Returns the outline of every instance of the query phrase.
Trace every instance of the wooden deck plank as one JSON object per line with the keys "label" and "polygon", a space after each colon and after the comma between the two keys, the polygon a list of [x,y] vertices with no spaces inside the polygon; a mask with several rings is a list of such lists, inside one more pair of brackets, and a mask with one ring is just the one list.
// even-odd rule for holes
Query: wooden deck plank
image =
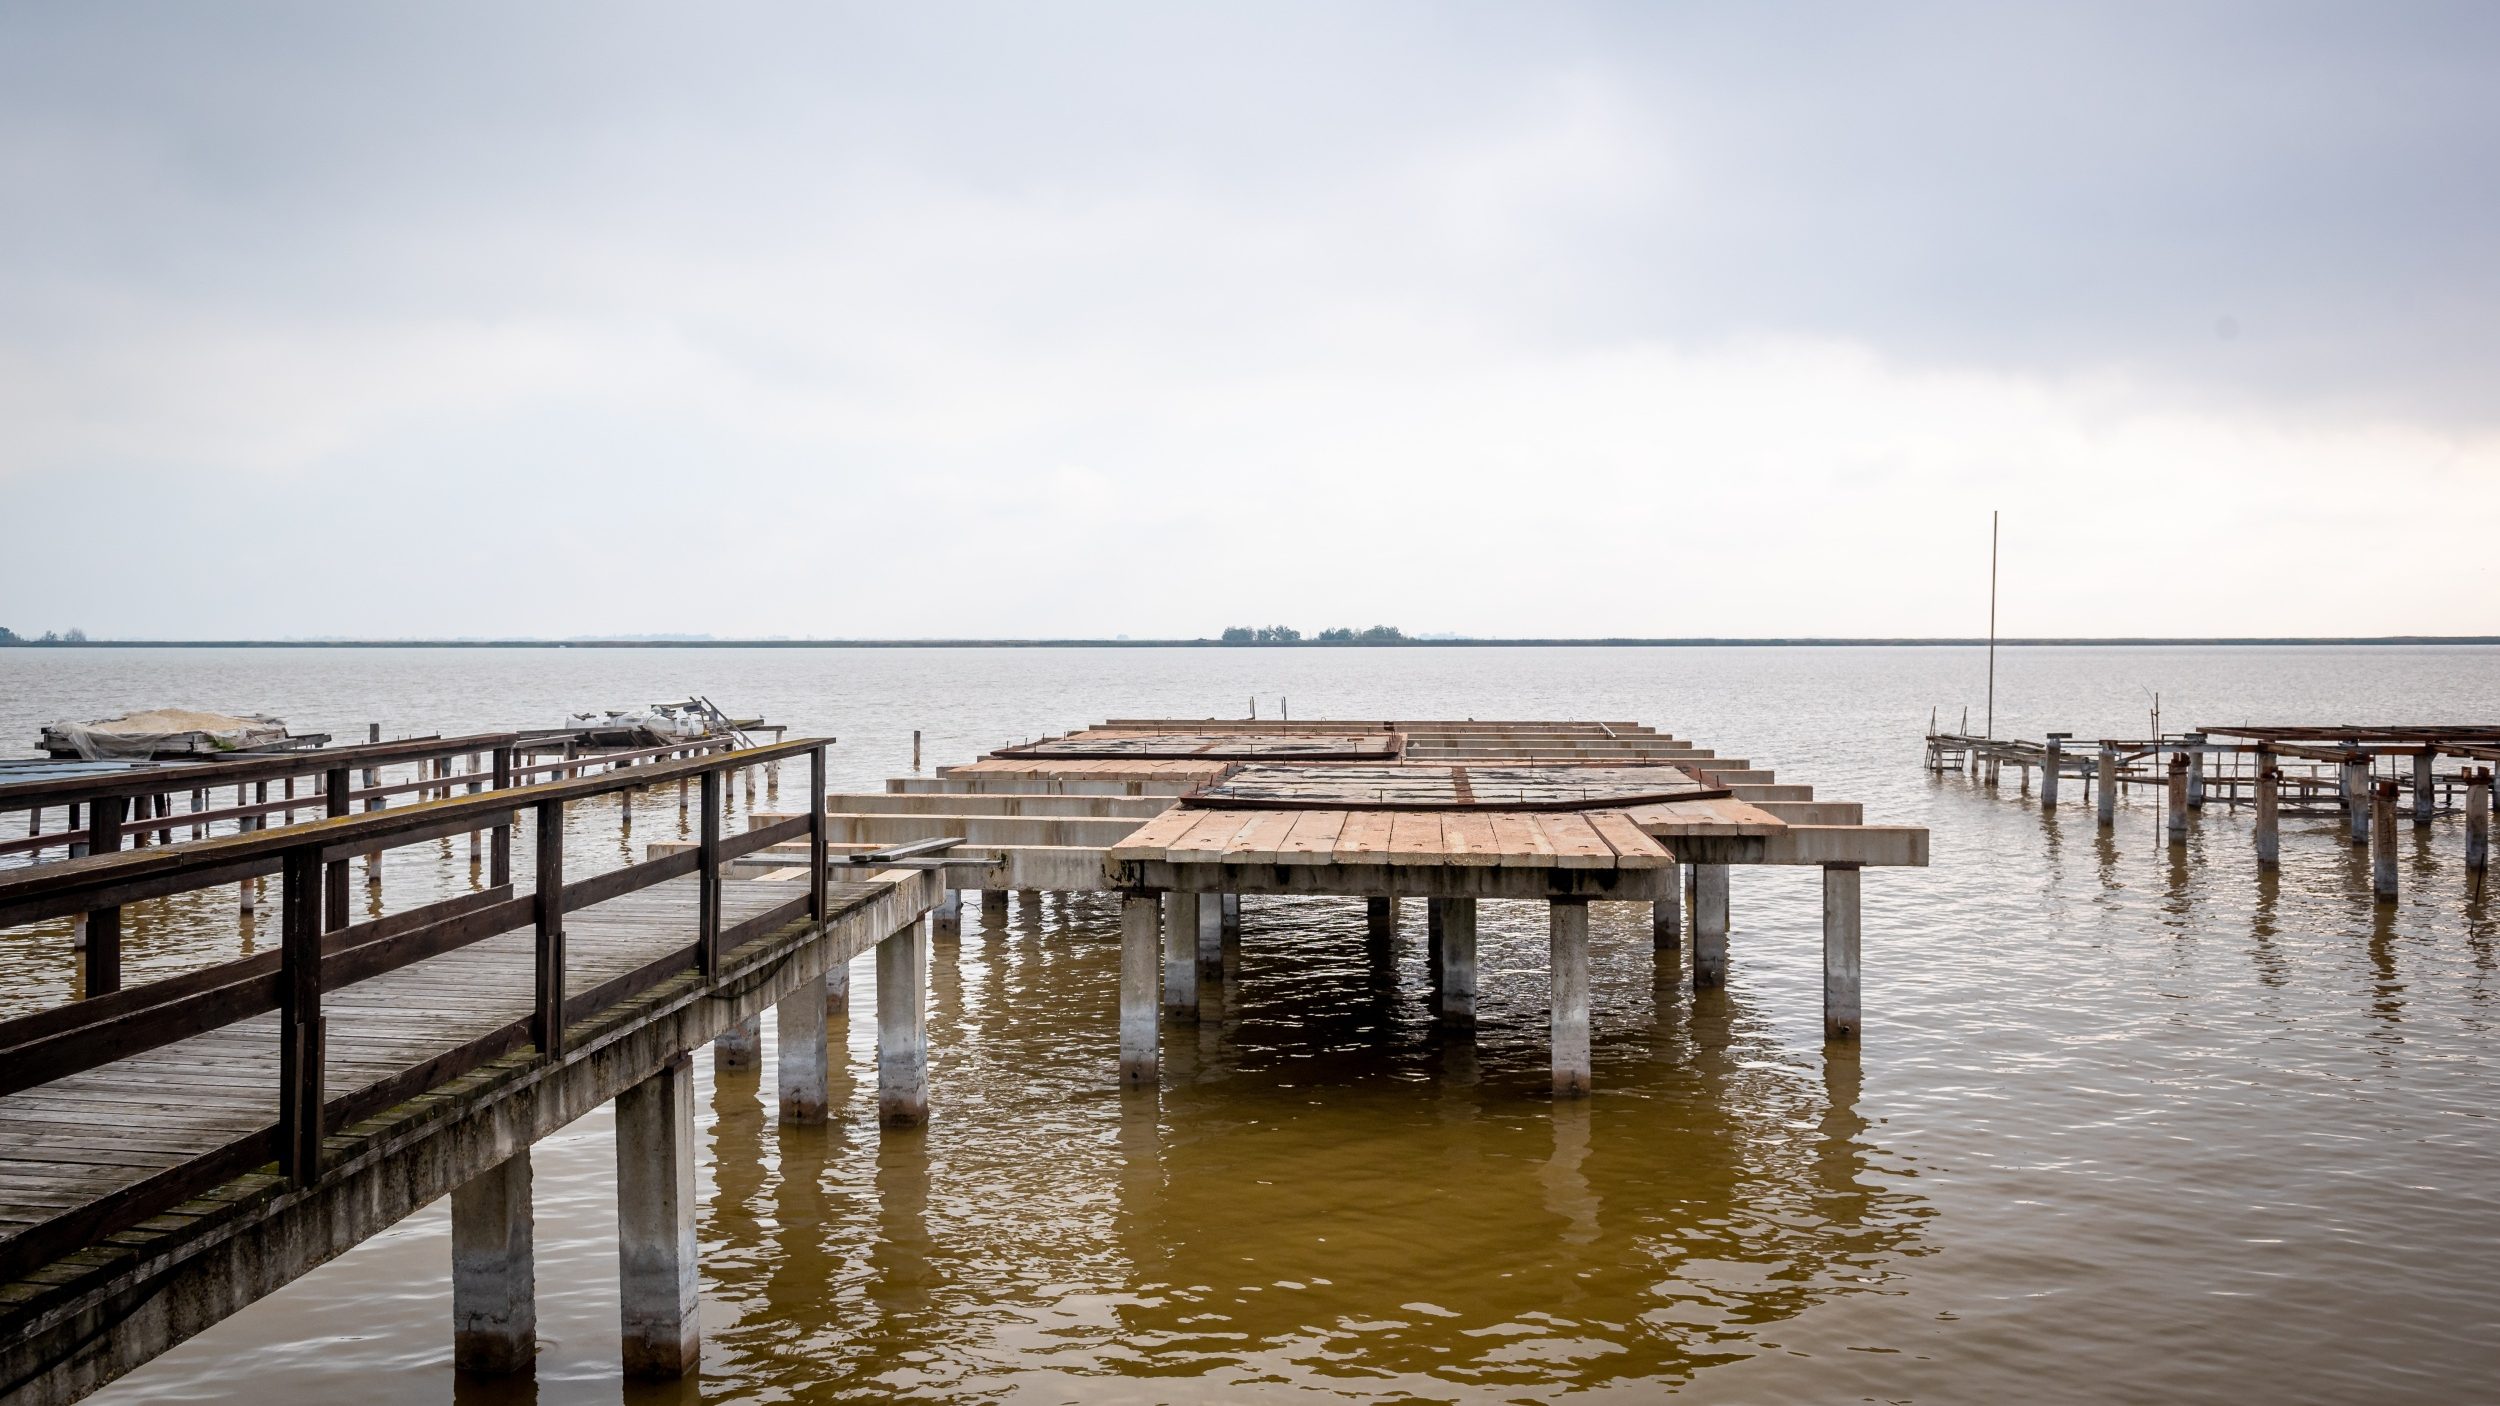
{"label": "wooden deck plank", "polygon": [[1332,856],[1333,862],[1344,864],[1383,864],[1388,862],[1391,834],[1391,818],[1389,813],[1373,811],[1340,812],[1345,818]]}
{"label": "wooden deck plank", "polygon": [[1559,812],[1535,814],[1534,820],[1541,835],[1554,853],[1557,868],[1613,868],[1615,863],[1615,852],[1590,824],[1586,816],[1576,813]]}
{"label": "wooden deck plank", "polygon": [[1278,863],[1280,847],[1299,815],[1293,812],[1274,811],[1270,812],[1248,812],[1250,819],[1225,847],[1222,863],[1231,864]]}
{"label": "wooden deck plank", "polygon": [[1168,861],[1174,863],[1222,863],[1226,847],[1251,817],[1248,812],[1189,812],[1192,822],[1181,839],[1168,848]]}
{"label": "wooden deck plank", "polygon": [[1295,813],[1294,822],[1278,855],[1278,862],[1286,864],[1322,864],[1330,862],[1348,815],[1342,811],[1304,811]]}
{"label": "wooden deck plank", "polygon": [[1429,811],[1400,811],[1391,814],[1388,862],[1394,865],[1439,865],[1446,861],[1442,814]]}
{"label": "wooden deck plank", "polygon": [[1644,832],[1622,811],[1596,811],[1587,816],[1592,828],[1615,852],[1617,867],[1628,869],[1662,868],[1674,863],[1673,855],[1658,841]]}

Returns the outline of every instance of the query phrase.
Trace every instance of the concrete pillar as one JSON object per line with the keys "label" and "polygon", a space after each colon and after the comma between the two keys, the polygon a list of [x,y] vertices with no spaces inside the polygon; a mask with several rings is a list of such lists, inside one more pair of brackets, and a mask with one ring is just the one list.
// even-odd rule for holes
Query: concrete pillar
{"label": "concrete pillar", "polygon": [[928,1121],[925,975],[928,958],[923,926],[916,920],[880,941],[876,950],[878,1018],[878,1097],[880,1122],[887,1127],[912,1127]]}
{"label": "concrete pillar", "polygon": [[827,1030],[828,982],[821,976],[796,988],[776,1005],[778,1116],[783,1124],[812,1124],[825,1122],[828,1116],[829,1047]]}
{"label": "concrete pillar", "polygon": [[950,888],[945,890],[943,898],[932,916],[935,932],[942,937],[958,936],[960,932],[962,905],[962,890]]}
{"label": "concrete pillar", "polygon": [[2166,828],[2171,844],[2184,844],[2187,838],[2190,797],[2190,754],[2174,752],[2169,759],[2166,792]]}
{"label": "concrete pillar", "polygon": [[1443,952],[1444,900],[1436,897],[1426,899],[1427,963],[1434,989],[1438,990]]}
{"label": "concrete pillar", "polygon": [[1825,1039],[1829,1042],[1855,1041],[1860,1031],[1861,869],[1855,865],[1828,865],[1823,867],[1823,979]]}
{"label": "concrete pillar", "polygon": [[2348,832],[2350,843],[2359,846],[2368,844],[2372,803],[2369,762],[2366,757],[2354,757],[2341,763],[2341,789],[2348,816]]}
{"label": "concrete pillar", "polygon": [[2189,733],[2185,737],[2198,748],[2188,753],[2186,796],[2186,807],[2191,810],[2202,810],[2206,800],[2206,776],[2205,753],[2202,748],[2206,735],[2199,733]]}
{"label": "concrete pillar", "polygon": [[619,1251],[623,1371],[628,1378],[667,1379],[691,1374],[699,1361],[694,1094],[690,1060],[682,1054],[672,1057],[656,1074],[619,1095],[615,1102]]}
{"label": "concrete pillar", "polygon": [[454,1189],[451,1196],[454,1364],[457,1371],[478,1374],[506,1374],[529,1370],[536,1354],[535,1325],[532,1179],[530,1153],[526,1144],[503,1162]]}
{"label": "concrete pillar", "polygon": [[2465,799],[2466,844],[2466,865],[2470,874],[2478,877],[2487,871],[2489,863],[2491,806],[2493,786],[2492,767],[2480,767],[2470,772]]}
{"label": "concrete pillar", "polygon": [[1653,948],[1657,953],[1678,952],[1682,944],[1682,882],[1678,867],[1670,865],[1665,871],[1666,894],[1652,903]]}
{"label": "concrete pillar", "polygon": [[1199,921],[1196,936],[1196,948],[1202,990],[1209,981],[1220,980],[1222,973],[1222,950],[1224,927],[1221,903],[1216,895],[1202,896],[1199,908]]}
{"label": "concrete pillar", "polygon": [[716,1076],[726,1072],[752,1070],[759,1066],[761,1048],[760,1017],[749,1018],[722,1031],[713,1042],[714,1067]]}
{"label": "concrete pillar", "polygon": [[1222,894],[1221,907],[1221,923],[1223,936],[1237,938],[1241,929],[1241,895],[1234,893]]}
{"label": "concrete pillar", "polygon": [[1726,977],[1729,909],[1728,866],[1721,864],[1694,864],[1690,866],[1694,881],[1693,924],[1693,984],[1696,989],[1723,987]]}
{"label": "concrete pillar", "polygon": [[1591,1086],[1589,961],[1588,954],[1588,903],[1582,899],[1555,899],[1550,906],[1550,1043],[1553,1091],[1556,1098],[1586,1097]]}
{"label": "concrete pillar", "polygon": [[2115,810],[2118,785],[2117,757],[2115,747],[2107,742],[2102,742],[2097,759],[2097,822],[2100,828],[2106,830],[2114,827]]}
{"label": "concrete pillar", "polygon": [[1158,971],[1161,907],[1158,894],[1148,891],[1124,893],[1122,904],[1122,955],[1120,997],[1120,1069],[1123,1083],[1130,1088],[1153,1086],[1159,1078]]}
{"label": "concrete pillar", "polygon": [[1442,960],[1438,1010],[1441,1021],[1453,1027],[1468,1028],[1474,1025],[1478,975],[1477,952],[1477,900],[1471,897],[1441,899],[1443,918]]}
{"label": "concrete pillar", "polygon": [[1374,896],[1367,899],[1367,933],[1372,942],[1386,943],[1394,939],[1398,921],[1398,900],[1393,897]]}
{"label": "concrete pillar", "polygon": [[2254,845],[2257,863],[2261,869],[2278,869],[2280,848],[2279,819],[2280,768],[2278,759],[2271,752],[2260,752],[2256,760]]}
{"label": "concrete pillar", "polygon": [[2412,799],[2412,822],[2417,828],[2430,826],[2435,810],[2435,753],[2427,747],[2413,758]]}
{"label": "concrete pillar", "polygon": [[1200,966],[1196,949],[1201,906],[1199,894],[1173,891],[1163,894],[1162,935],[1164,969],[1162,991],[1163,1006],[1174,1016],[1195,1020],[1199,999]]}
{"label": "concrete pillar", "polygon": [[1041,892],[1033,889],[1021,889],[1016,891],[1017,908],[1032,921],[1037,924],[1043,920],[1044,912]]}
{"label": "concrete pillar", "polygon": [[2371,799],[2371,848],[2373,893],[2378,899],[2392,901],[2398,897],[2398,877],[2394,818],[2396,806],[2397,784],[2392,780],[2380,780],[2373,785]]}
{"label": "concrete pillar", "polygon": [[2055,810],[2059,800],[2063,741],[2067,734],[2051,733],[2046,738],[2040,796],[2043,810]]}
{"label": "concrete pillar", "polygon": [[981,896],[981,916],[984,927],[992,931],[1004,930],[1008,921],[1008,893],[1004,890],[983,890]]}

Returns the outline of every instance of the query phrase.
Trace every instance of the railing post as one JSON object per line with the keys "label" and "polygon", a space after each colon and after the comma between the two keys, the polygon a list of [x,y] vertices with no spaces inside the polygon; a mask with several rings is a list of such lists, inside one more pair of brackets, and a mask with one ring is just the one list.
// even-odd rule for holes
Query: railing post
{"label": "railing post", "polygon": [[[323,927],[329,931],[347,926],[349,910],[349,861],[342,857],[329,862],[324,887],[326,899]],[[325,777],[325,815],[329,818],[345,817],[350,811],[350,770],[344,766],[329,769]]]}
{"label": "railing post", "polygon": [[697,948],[698,968],[707,978],[716,974],[719,966],[721,809],[723,778],[717,765],[702,772],[698,884],[698,927]]}
{"label": "railing post", "polygon": [[828,816],[827,812],[828,760],[825,749],[819,746],[809,753],[810,817],[810,918],[821,923],[828,915]]}
{"label": "railing post", "polygon": [[[492,836],[490,886],[501,887],[511,883],[512,821],[508,819],[495,827]],[[495,791],[509,790],[513,784],[514,747],[507,744],[494,749],[492,786]]]}
{"label": "railing post", "polygon": [[[86,921],[86,994],[91,997],[120,990],[121,980],[121,908],[115,906],[91,911]],[[125,797],[99,797],[88,806],[87,849],[88,854],[112,853],[121,849],[122,829],[128,803]]]}
{"label": "railing post", "polygon": [[563,926],[564,808],[561,802],[545,801],[537,807],[535,895],[535,1009],[532,1028],[533,1042],[549,1059],[563,1056],[564,1048],[565,955]]}
{"label": "railing post", "polygon": [[297,1185],[308,1184],[320,1175],[323,1131],[323,1024],[321,1014],[322,903],[323,879],[318,847],[307,845],[286,851],[282,863],[282,976],[280,992],[281,1056],[279,1125],[281,1167]]}

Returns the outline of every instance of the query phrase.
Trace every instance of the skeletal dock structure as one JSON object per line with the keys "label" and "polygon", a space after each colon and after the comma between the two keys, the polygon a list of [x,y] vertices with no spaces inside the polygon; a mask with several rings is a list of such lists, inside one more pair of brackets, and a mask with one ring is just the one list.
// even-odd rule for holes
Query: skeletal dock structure
{"label": "skeletal dock structure", "polygon": [[2158,799],[2168,842],[2184,844],[2193,818],[2211,805],[2252,808],[2256,864],[2271,869],[2280,863],[2280,820],[2284,815],[2340,816],[2348,843],[2371,850],[2374,893],[2387,901],[2399,896],[2395,833],[2401,820],[2426,829],[2442,816],[2462,817],[2468,881],[2479,889],[2489,869],[2493,763],[2500,763],[2500,726],[2245,725],[2211,727],[2141,740],[2103,739],[2078,747],[2072,733],[2051,732],[2040,742],[1931,731],[1926,740],[1926,766],[1933,772],[1957,771],[1993,788],[2011,764],[2026,795],[2035,769],[2041,806],[2058,806],[2064,777],[2077,777],[2102,829],[2115,827],[2118,797],[2127,787],[2150,789]]}

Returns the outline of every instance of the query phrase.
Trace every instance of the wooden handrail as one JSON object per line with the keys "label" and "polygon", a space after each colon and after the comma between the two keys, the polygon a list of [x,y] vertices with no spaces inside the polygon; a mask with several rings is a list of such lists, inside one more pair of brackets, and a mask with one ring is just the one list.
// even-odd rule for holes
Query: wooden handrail
{"label": "wooden handrail", "polygon": [[171,764],[84,781],[36,780],[0,784],[0,813],[42,806],[80,805],[98,798],[139,796],[320,773],[342,765],[361,768],[436,757],[488,751],[515,743],[516,733],[492,733],[450,738],[433,737],[293,753],[280,753],[222,762]]}

